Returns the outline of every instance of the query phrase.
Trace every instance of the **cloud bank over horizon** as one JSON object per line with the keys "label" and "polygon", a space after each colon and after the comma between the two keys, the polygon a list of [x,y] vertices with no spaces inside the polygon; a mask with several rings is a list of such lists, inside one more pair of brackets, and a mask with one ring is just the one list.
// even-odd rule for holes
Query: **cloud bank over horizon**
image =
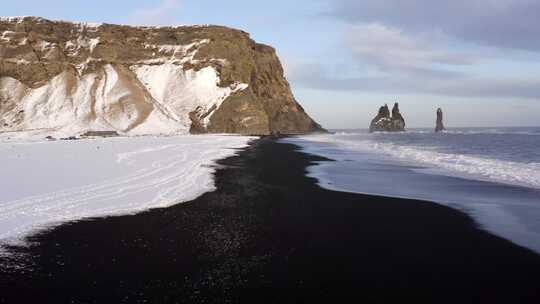
{"label": "cloud bank over horizon", "polygon": [[[540,47],[540,17],[540,2],[528,0],[474,0],[470,1],[390,0],[385,1],[371,0],[356,1],[352,0],[333,0],[331,9],[325,16],[343,21],[341,46],[349,53],[348,63],[352,66],[357,66],[355,73],[328,73],[335,68],[327,64],[307,63],[296,63],[289,72],[290,77],[298,86],[312,89],[366,91],[377,93],[406,94],[410,93],[446,96],[505,98],[510,97],[540,99],[540,77],[532,77],[529,64],[539,67]],[[496,64],[514,64],[506,73],[495,72]]]}
{"label": "cloud bank over horizon", "polygon": [[400,28],[408,32],[417,33],[436,31],[458,39],[478,44],[500,47],[533,51],[540,51],[540,20],[539,16],[540,8],[540,2],[533,0],[462,0],[444,1],[422,0],[360,0],[336,0],[331,15],[351,23],[379,23],[394,27]]}

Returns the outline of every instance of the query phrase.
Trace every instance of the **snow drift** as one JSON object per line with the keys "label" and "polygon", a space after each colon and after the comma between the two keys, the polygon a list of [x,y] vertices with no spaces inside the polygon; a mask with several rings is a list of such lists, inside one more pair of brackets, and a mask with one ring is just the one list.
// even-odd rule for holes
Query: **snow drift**
{"label": "snow drift", "polygon": [[216,160],[233,155],[236,149],[244,147],[252,138],[244,136],[209,135],[191,136],[193,135],[158,137],[114,138],[89,140],[42,142],[0,142],[0,158],[4,160],[0,180],[0,244],[17,244],[31,233],[56,226],[64,222],[78,220],[86,218],[135,213],[152,208],[165,207],[194,199],[204,193],[215,189],[213,178],[214,169],[210,166]]}

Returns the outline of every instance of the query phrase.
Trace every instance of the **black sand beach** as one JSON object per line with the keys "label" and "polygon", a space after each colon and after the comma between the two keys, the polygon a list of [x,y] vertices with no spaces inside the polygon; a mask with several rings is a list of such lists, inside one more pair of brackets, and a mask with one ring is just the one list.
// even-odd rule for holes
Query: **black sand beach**
{"label": "black sand beach", "polygon": [[0,303],[260,303],[307,302],[353,298],[370,303],[401,302],[405,299],[437,303],[540,303],[540,255],[478,229],[472,219],[458,211],[434,203],[329,191],[318,187],[315,180],[304,176],[307,165],[320,158],[299,152],[294,145],[278,143],[271,139],[261,139],[235,156],[218,162],[222,166],[216,173],[216,191],[204,195],[193,201],[168,208],[153,210],[136,215],[94,219],[64,225],[31,238],[35,245],[29,248],[11,248],[14,252],[27,255],[27,269],[9,267],[13,262],[0,257]]}

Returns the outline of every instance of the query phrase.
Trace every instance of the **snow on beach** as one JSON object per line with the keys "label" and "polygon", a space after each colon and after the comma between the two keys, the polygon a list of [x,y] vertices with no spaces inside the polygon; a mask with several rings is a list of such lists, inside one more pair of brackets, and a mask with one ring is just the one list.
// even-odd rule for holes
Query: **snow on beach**
{"label": "snow on beach", "polygon": [[29,142],[7,141],[0,142],[0,157],[2,161],[0,197],[0,244],[20,244],[23,239],[31,233],[58,225],[64,222],[78,220],[85,218],[135,213],[152,208],[165,207],[191,200],[214,189],[212,164],[217,160],[233,155],[236,148],[245,147],[252,138],[240,136],[216,135],[203,135],[199,136],[185,135],[186,136],[116,138],[45,142]]}

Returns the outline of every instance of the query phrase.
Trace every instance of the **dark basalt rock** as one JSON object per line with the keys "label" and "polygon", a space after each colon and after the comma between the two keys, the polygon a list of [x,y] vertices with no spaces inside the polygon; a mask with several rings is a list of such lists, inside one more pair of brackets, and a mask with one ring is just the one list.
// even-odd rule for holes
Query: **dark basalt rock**
{"label": "dark basalt rock", "polygon": [[391,132],[397,132],[405,130],[405,121],[399,110],[399,104],[395,103],[390,116],[390,110],[386,104],[380,108],[378,114],[372,121],[370,125],[370,132],[382,131]]}
{"label": "dark basalt rock", "polygon": [[437,111],[437,116],[435,132],[439,132],[445,130],[445,128],[443,124],[443,113],[441,108],[438,108]]}

